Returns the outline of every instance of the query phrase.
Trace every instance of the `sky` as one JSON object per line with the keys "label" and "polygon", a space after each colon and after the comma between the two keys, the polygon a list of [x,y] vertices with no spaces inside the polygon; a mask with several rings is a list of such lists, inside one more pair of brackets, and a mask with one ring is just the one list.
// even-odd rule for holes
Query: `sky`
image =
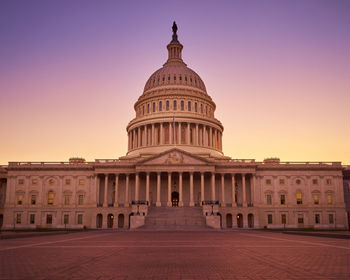
{"label": "sky", "polygon": [[163,65],[167,58],[166,46],[171,40],[172,21],[177,21],[179,41],[184,45],[183,60],[200,75],[216,105],[215,116],[224,124],[223,149],[225,155],[239,159],[255,159],[259,161],[271,157],[278,157],[283,161],[339,161],[350,166],[350,1],[331,0],[221,1],[78,1],[37,1],[0,0],[0,164],[16,161],[66,161],[71,157],[82,157],[87,160],[119,158],[127,153],[127,140],[126,125],[136,116],[133,106],[143,91],[144,85],[151,74]]}

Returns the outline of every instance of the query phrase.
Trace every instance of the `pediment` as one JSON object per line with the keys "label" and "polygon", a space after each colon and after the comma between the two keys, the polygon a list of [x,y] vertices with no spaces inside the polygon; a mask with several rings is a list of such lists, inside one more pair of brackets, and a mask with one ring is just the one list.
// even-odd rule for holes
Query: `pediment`
{"label": "pediment", "polygon": [[150,158],[145,159],[137,163],[137,165],[141,165],[139,164],[146,165],[207,165],[208,161],[207,160],[200,157],[181,150],[175,148],[164,152]]}

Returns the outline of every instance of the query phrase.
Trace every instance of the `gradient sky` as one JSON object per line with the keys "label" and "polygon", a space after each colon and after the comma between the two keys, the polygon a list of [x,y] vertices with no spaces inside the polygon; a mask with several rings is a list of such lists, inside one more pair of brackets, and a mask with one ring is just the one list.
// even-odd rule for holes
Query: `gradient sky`
{"label": "gradient sky", "polygon": [[96,158],[115,158],[126,155],[127,147],[126,125],[135,115],[133,105],[142,93],[145,82],[167,59],[166,45],[170,42],[172,21],[177,20],[179,41],[184,45],[183,58],[187,65],[198,73],[205,83],[209,94],[217,105],[216,116],[224,125],[223,147],[225,154],[233,158],[253,158],[260,160],[269,157],[278,157],[283,161],[340,161],[350,165],[350,1],[324,0],[262,1],[77,1],[33,1],[0,0],[0,165],[12,161],[67,161],[69,157],[80,156],[90,161]]}

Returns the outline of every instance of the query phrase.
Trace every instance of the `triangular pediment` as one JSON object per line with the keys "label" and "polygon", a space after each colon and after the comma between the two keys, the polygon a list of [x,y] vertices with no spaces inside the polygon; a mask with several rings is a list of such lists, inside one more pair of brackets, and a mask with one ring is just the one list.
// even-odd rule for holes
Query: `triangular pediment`
{"label": "triangular pediment", "polygon": [[176,148],[175,148],[168,150],[159,154],[143,160],[137,163],[137,165],[192,165],[207,165],[209,162],[205,159]]}

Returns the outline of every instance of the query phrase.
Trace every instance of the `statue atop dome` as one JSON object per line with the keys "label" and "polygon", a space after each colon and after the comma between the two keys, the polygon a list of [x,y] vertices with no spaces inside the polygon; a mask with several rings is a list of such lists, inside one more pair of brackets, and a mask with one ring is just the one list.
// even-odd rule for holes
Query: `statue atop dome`
{"label": "statue atop dome", "polygon": [[176,22],[174,21],[172,26],[173,36],[172,34],[172,39],[171,43],[179,43],[177,36],[177,32],[178,28]]}

